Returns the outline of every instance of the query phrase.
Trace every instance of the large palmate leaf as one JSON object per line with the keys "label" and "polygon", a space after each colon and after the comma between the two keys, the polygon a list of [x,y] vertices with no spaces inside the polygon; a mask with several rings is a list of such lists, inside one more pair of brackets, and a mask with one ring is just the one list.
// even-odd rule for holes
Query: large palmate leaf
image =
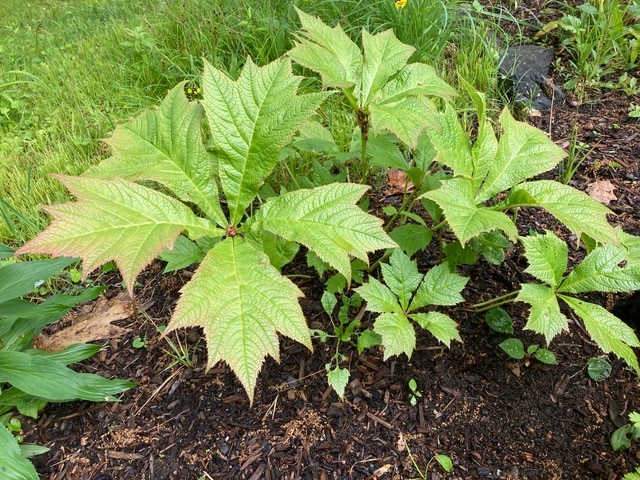
{"label": "large palmate leaf", "polygon": [[92,270],[111,260],[116,261],[131,294],[136,275],[166,248],[170,248],[181,233],[186,230],[193,237],[208,235],[212,237],[220,236],[225,233],[208,220],[196,217],[189,208],[168,196],[126,180],[108,180],[85,177],[56,176],[76,198],[77,202],[45,207],[54,218],[50,226],[18,250],[17,253],[44,253],[60,256],[80,257],[83,261],[83,277],[87,276]]}
{"label": "large palmate leaf", "polygon": [[640,289],[640,267],[628,267],[622,268],[618,265],[627,257],[627,251],[625,247],[612,245],[607,245],[595,249],[576,267],[564,281],[558,290],[562,292],[573,293],[581,293],[595,291],[622,293]]}
{"label": "large palmate leaf", "polygon": [[221,360],[225,361],[238,377],[252,402],[257,376],[265,357],[269,355],[279,360],[279,346],[278,333],[285,335],[311,348],[310,334],[297,299],[303,294],[291,281],[281,275],[271,264],[267,256],[239,237],[225,239],[210,250],[191,281],[181,291],[181,296],[166,332],[182,327],[198,326],[203,328],[207,343],[209,368]]}
{"label": "large palmate leaf", "polygon": [[584,233],[598,242],[620,244],[615,229],[607,222],[606,215],[613,213],[606,207],[586,194],[569,186],[551,180],[541,180],[521,184],[512,190],[509,197],[509,204],[514,206],[521,205],[525,206],[530,205],[542,207],[557,218],[579,237]]}
{"label": "large palmate leaf", "polygon": [[495,157],[491,164],[477,200],[483,201],[527,179],[551,169],[565,157],[566,153],[549,139],[544,132],[524,122],[516,121],[512,116],[506,107],[500,117],[500,122],[503,132],[499,140],[497,152]]}
{"label": "large palmate leaf", "polygon": [[324,87],[349,88],[355,85],[361,76],[363,59],[359,48],[344,32],[338,24],[332,28],[323,23],[320,19],[307,14],[296,8],[302,27],[302,32],[295,45],[287,54],[291,58],[296,62],[320,74]]}
{"label": "large palmate leaf", "polygon": [[2,472],[2,478],[6,480],[38,480],[39,477],[34,467],[25,457],[22,453],[19,445],[16,439],[13,435],[4,425],[0,424],[0,472]]}
{"label": "large palmate leaf", "polygon": [[383,86],[381,91],[375,98],[374,103],[378,105],[391,104],[397,103],[401,100],[410,96],[431,96],[445,98],[451,98],[457,96],[457,91],[438,76],[434,68],[428,65],[421,63],[413,63],[407,65],[401,70],[388,82]]}
{"label": "large palmate leaf", "polygon": [[404,67],[415,50],[415,48],[400,42],[391,29],[373,36],[363,29],[362,34],[362,43],[364,51],[364,59],[362,67],[361,82],[357,85],[354,93],[361,107],[368,105],[374,96],[378,93],[391,77]]}
{"label": "large palmate leaf", "polygon": [[227,223],[219,203],[217,186],[214,176],[214,167],[208,157],[202,142],[200,117],[202,113],[202,106],[188,102],[184,92],[184,82],[171,90],[157,110],[146,111],[134,120],[124,125],[119,125],[110,138],[105,141],[113,148],[113,156],[88,170],[85,175],[103,178],[123,178],[131,180],[149,180],[158,182],[166,186],[182,200],[194,203],[220,226],[226,227]]}
{"label": "large palmate leaf", "polygon": [[560,296],[584,322],[587,331],[591,337],[598,345],[601,349],[607,353],[613,352],[617,357],[624,359],[640,375],[640,367],[636,356],[631,347],[640,347],[640,342],[632,328],[600,306],[563,295]]}
{"label": "large palmate leaf", "polygon": [[369,187],[355,184],[332,184],[320,187],[293,191],[265,203],[253,218],[252,229],[263,228],[287,240],[303,244],[349,279],[351,275],[350,255],[368,261],[367,253],[378,249],[392,248],[397,246],[381,228],[382,221],[364,212],[355,204]]}
{"label": "large palmate leaf", "polygon": [[385,285],[373,277],[370,277],[368,282],[354,289],[367,303],[367,310],[378,313],[398,313],[402,314],[403,310],[398,301],[398,299],[394,293]]}
{"label": "large palmate leaf", "polygon": [[455,178],[450,180],[443,181],[440,188],[426,193],[423,196],[436,202],[444,212],[447,221],[458,239],[463,245],[473,238],[484,232],[489,232],[495,230],[502,230],[510,239],[515,240],[518,235],[517,229],[510,218],[501,212],[495,211],[487,207],[477,206],[474,199],[472,180],[460,178]]}
{"label": "large palmate leaf", "polygon": [[423,278],[423,274],[419,273],[416,261],[411,261],[410,258],[398,249],[393,252],[388,264],[382,264],[381,269],[385,283],[394,294],[397,295],[403,310],[407,310],[411,297],[420,284]]}
{"label": "large palmate leaf", "polygon": [[541,281],[550,285],[555,288],[560,284],[567,267],[568,257],[568,246],[552,232],[548,232],[544,235],[540,235],[527,237],[522,237],[521,241],[525,248],[525,255],[529,264],[525,271]]}
{"label": "large palmate leaf", "polygon": [[298,95],[297,90],[302,78],[292,75],[290,59],[279,59],[263,67],[257,67],[249,58],[236,82],[205,61],[203,77],[203,103],[211,131],[215,152],[218,156],[218,167],[221,184],[229,205],[231,225],[237,225],[243,217],[245,209],[255,197],[262,182],[275,167],[281,150],[301,125],[330,93],[321,93]]}
{"label": "large palmate leaf", "polygon": [[551,288],[547,286],[538,284],[523,284],[516,300],[527,303],[531,306],[529,317],[525,329],[532,330],[545,336],[545,339],[548,345],[553,338],[564,330],[568,330],[568,321],[564,314],[561,313],[555,291]]}

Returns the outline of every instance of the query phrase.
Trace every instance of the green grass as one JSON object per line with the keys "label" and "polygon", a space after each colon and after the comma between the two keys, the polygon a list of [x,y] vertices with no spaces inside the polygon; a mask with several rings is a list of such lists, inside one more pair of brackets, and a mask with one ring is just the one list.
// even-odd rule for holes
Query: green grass
{"label": "green grass", "polygon": [[[47,221],[38,206],[68,199],[66,192],[49,174],[54,173],[77,175],[109,154],[98,140],[106,137],[116,124],[159,102],[169,88],[184,80],[198,82],[203,57],[235,76],[249,55],[262,65],[277,58],[291,47],[298,24],[292,0],[186,0],[177,2],[150,0],[34,0],[29,2],[4,0],[2,25],[0,29],[0,215],[0,241],[19,245],[46,225]],[[418,48],[413,59],[435,64],[453,84],[461,75],[475,86],[491,92],[496,92],[495,55],[487,28],[455,0],[410,0],[406,8],[396,10],[393,0],[297,0],[296,6],[332,24],[339,23],[356,41],[363,27],[372,32],[393,28],[401,40]]]}

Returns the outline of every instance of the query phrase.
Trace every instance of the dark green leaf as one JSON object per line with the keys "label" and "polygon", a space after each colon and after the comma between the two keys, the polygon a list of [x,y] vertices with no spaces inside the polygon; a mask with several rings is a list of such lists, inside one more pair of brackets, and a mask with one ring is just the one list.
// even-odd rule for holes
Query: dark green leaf
{"label": "dark green leaf", "polygon": [[38,480],[38,476],[33,466],[23,455],[16,439],[5,426],[0,425],[0,470],[3,480]]}
{"label": "dark green leaf", "polygon": [[513,324],[512,320],[509,314],[501,308],[497,307],[488,311],[485,316],[485,320],[488,326],[492,329],[497,332],[510,334],[514,334]]}
{"label": "dark green leaf", "polygon": [[590,378],[596,381],[602,381],[606,379],[610,376],[612,369],[611,364],[606,360],[602,358],[597,358],[593,357],[595,358],[590,358],[587,362],[587,372]]}
{"label": "dark green leaf", "polygon": [[41,282],[45,281],[52,276],[60,272],[69,265],[77,261],[77,259],[63,257],[53,260],[47,260],[29,261],[7,265],[0,269],[0,303],[22,296],[35,290]]}
{"label": "dark green leaf", "polygon": [[515,359],[520,360],[524,358],[525,354],[523,342],[515,338],[511,338],[506,340],[499,344],[499,347],[504,351],[511,357]]}
{"label": "dark green leaf", "polygon": [[634,428],[631,424],[627,424],[617,429],[612,435],[610,441],[611,446],[614,451],[619,451],[628,449],[630,447],[632,438],[634,433]]}
{"label": "dark green leaf", "polygon": [[537,360],[543,363],[550,365],[554,365],[558,364],[557,359],[553,353],[547,349],[540,349],[535,351],[534,355]]}

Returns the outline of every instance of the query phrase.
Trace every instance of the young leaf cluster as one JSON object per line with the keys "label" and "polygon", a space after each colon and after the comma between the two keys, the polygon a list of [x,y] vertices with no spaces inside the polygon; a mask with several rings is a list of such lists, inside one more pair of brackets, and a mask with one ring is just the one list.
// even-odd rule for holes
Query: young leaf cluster
{"label": "young leaf cluster", "polygon": [[449,346],[452,340],[461,341],[455,321],[445,314],[435,311],[417,312],[427,306],[450,306],[465,301],[460,293],[464,288],[469,279],[450,271],[446,264],[439,265],[422,274],[418,271],[417,264],[399,250],[394,250],[388,263],[381,266],[384,283],[371,276],[368,282],[355,289],[367,303],[368,310],[379,314],[374,323],[374,331],[380,335],[385,349],[384,359],[404,353],[410,358],[416,346],[416,335],[412,321],[428,331],[440,341]]}
{"label": "young leaf cluster", "polygon": [[605,353],[613,353],[627,362],[636,372],[640,373],[640,366],[632,348],[640,346],[640,342],[633,329],[599,305],[582,300],[572,295],[593,292],[625,292],[640,289],[640,267],[628,261],[630,252],[623,246],[609,245],[599,246],[586,256],[582,262],[566,275],[568,260],[568,246],[552,232],[547,232],[543,235],[535,235],[521,239],[529,265],[525,271],[543,283],[524,283],[515,300],[527,303],[531,306],[528,320],[525,328],[544,335],[548,344],[558,334],[564,330],[568,330],[568,320],[560,308],[559,301],[564,302],[584,323],[585,328],[591,337]]}

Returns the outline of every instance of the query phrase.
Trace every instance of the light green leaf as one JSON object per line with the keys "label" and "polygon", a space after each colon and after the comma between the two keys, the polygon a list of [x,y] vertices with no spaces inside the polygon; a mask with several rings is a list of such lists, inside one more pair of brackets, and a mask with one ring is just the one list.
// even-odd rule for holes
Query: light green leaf
{"label": "light green leaf", "polygon": [[369,311],[381,313],[392,313],[390,312],[402,313],[402,309],[398,303],[398,300],[392,291],[386,286],[373,277],[370,277],[368,283],[364,284],[359,287],[354,289],[367,303],[367,308]]}
{"label": "light green leaf", "polygon": [[397,295],[403,310],[407,309],[410,300],[413,293],[419,286],[423,276],[418,270],[417,263],[413,261],[399,249],[393,251],[388,264],[382,264],[381,268],[384,281],[391,291]]}
{"label": "light green leaf", "polygon": [[408,97],[393,103],[373,103],[369,104],[371,125],[374,132],[378,133],[385,130],[391,132],[407,145],[412,148],[417,148],[420,135],[424,130],[432,127],[434,122],[435,108],[432,103],[426,100],[415,97]]}
{"label": "light green leaf", "polygon": [[429,305],[451,306],[463,302],[464,300],[460,293],[464,288],[469,280],[469,277],[463,277],[450,271],[448,264],[441,264],[434,267],[427,272],[411,303],[409,310],[411,311]]}
{"label": "light green leaf", "polygon": [[407,224],[396,227],[388,234],[410,258],[412,256],[418,251],[426,249],[432,239],[433,233],[430,229],[422,225],[414,224]]}
{"label": "light green leaf", "polygon": [[251,401],[258,374],[265,357],[269,355],[279,360],[279,342],[277,334],[282,334],[299,342],[311,349],[310,335],[298,301],[303,294],[291,281],[281,275],[270,263],[269,258],[242,239],[235,237],[225,239],[210,250],[191,280],[181,291],[181,295],[166,333],[181,327],[199,326],[204,329],[208,353],[208,369],[222,359],[230,366],[243,385]]}
{"label": "light green leaf", "polygon": [[357,337],[357,348],[359,355],[366,349],[374,346],[381,345],[382,340],[380,335],[369,329],[366,329],[360,333]]}
{"label": "light green leaf", "polygon": [[362,41],[364,52],[364,61],[362,65],[362,75],[360,85],[356,85],[354,93],[359,100],[361,108],[367,106],[375,95],[379,92],[391,77],[404,67],[415,50],[414,47],[404,44],[397,39],[392,30],[389,30],[373,35],[362,29]]}
{"label": "light green leaf", "polygon": [[626,260],[626,268],[640,268],[640,237],[634,236],[623,232],[621,228],[617,228],[616,231],[620,240],[621,244],[626,248],[628,252]]}
{"label": "light green leaf", "polygon": [[166,248],[171,248],[180,234],[186,230],[191,237],[204,236],[218,237],[224,234],[224,230],[219,229],[210,221],[196,217],[189,208],[168,196],[126,180],[108,180],[86,177],[56,176],[76,198],[77,202],[44,207],[55,218],[50,226],[20,249],[16,253],[44,253],[60,256],[80,257],[83,261],[83,279],[94,269],[112,260],[117,264],[131,294],[137,274]]}
{"label": "light green leaf", "polygon": [[211,131],[215,152],[219,158],[218,166],[221,183],[229,205],[231,223],[236,226],[242,218],[244,211],[257,194],[261,183],[275,167],[282,149],[303,123],[329,94],[325,93],[298,95],[297,91],[301,78],[292,75],[290,59],[279,59],[263,67],[257,67],[249,58],[238,79],[234,81],[205,61],[203,77],[203,104]]}
{"label": "light green leaf", "polygon": [[307,14],[296,8],[302,27],[302,31],[298,37],[295,46],[286,54],[295,62],[320,74],[325,88],[335,87],[345,89],[354,86],[359,80],[362,70],[362,55],[357,45],[347,36],[339,25],[332,28],[323,23],[320,19]]}
{"label": "light green leaf", "polygon": [[510,204],[519,204],[539,206],[544,208],[564,224],[579,237],[584,233],[601,243],[608,243],[619,244],[619,240],[614,228],[607,222],[606,215],[614,213],[603,205],[582,192],[571,187],[554,181],[546,180],[542,180],[520,184],[510,193]]}
{"label": "light green leaf", "polygon": [[0,382],[7,382],[27,394],[51,401],[63,402],[81,399],[98,402],[112,400],[113,396],[126,390],[135,384],[121,380],[109,380],[94,374],[78,373],[66,367],[60,362],[38,355],[32,355],[26,352],[10,351],[0,351]]}
{"label": "light green leaf", "polygon": [[584,322],[587,331],[591,337],[605,353],[613,353],[618,357],[623,359],[640,375],[640,367],[636,356],[631,347],[640,347],[640,342],[632,328],[600,306],[563,295],[559,295]]}
{"label": "light green leaf", "polygon": [[413,63],[405,66],[397,75],[384,85],[379,95],[374,98],[373,102],[378,105],[393,104],[410,96],[434,96],[448,99],[457,96],[456,90],[438,76],[434,68],[428,65],[421,63]]}
{"label": "light green leaf", "polygon": [[492,163],[478,199],[483,201],[527,179],[549,170],[559,163],[566,155],[564,151],[552,142],[544,132],[524,122],[516,121],[512,116],[506,107],[499,118],[503,131],[498,144],[498,148],[495,158]]}
{"label": "light green leaf", "polygon": [[622,268],[618,266],[627,256],[627,249],[622,246],[606,245],[595,249],[575,268],[559,287],[558,291],[570,293],[580,293],[597,291],[622,293],[636,290],[640,290],[640,268]]}
{"label": "light green leaf", "polygon": [[550,285],[555,288],[559,285],[567,268],[568,254],[568,246],[552,232],[546,232],[546,235],[541,235],[525,237],[521,237],[521,242],[525,248],[525,256],[529,264],[528,268],[525,271],[541,281]]}
{"label": "light green leaf", "polygon": [[0,424],[0,472],[2,472],[2,478],[6,480],[38,480],[39,477],[34,467],[25,457],[22,453],[19,444],[13,435],[4,425]]}
{"label": "light green leaf", "polygon": [[335,390],[341,400],[344,398],[345,390],[349,380],[350,374],[349,369],[339,368],[337,365],[335,368],[327,371],[327,377],[329,385]]}
{"label": "light green leaf", "polygon": [[183,236],[179,236],[171,250],[166,250],[160,255],[160,259],[168,263],[162,273],[167,273],[183,269],[193,264],[201,262],[204,258],[205,254],[196,243]]}
{"label": "light green leaf", "polygon": [[473,197],[472,181],[461,178],[456,178],[449,180],[443,181],[440,188],[426,193],[423,196],[436,202],[444,212],[447,222],[459,240],[463,245],[473,238],[484,232],[496,230],[502,230],[513,242],[518,236],[517,229],[510,218],[503,213],[482,206],[478,207]]}
{"label": "light green leaf", "polygon": [[369,187],[361,185],[337,183],[308,190],[303,189],[290,192],[266,202],[254,217],[253,229],[263,228],[290,241],[300,242],[314,252],[323,260],[335,268],[347,278],[351,278],[350,254],[368,263],[367,252],[385,248],[392,248],[397,246],[386,234],[381,227],[382,221],[362,211],[355,203]]}
{"label": "light green leaf", "polygon": [[526,283],[521,285],[521,289],[515,301],[527,302],[531,307],[530,314],[525,329],[531,330],[544,335],[547,345],[549,344],[554,337],[563,331],[568,331],[568,321],[564,314],[561,313],[556,295],[553,289],[544,285]]}
{"label": "light green leaf", "polygon": [[457,323],[448,316],[438,312],[429,312],[427,313],[416,313],[409,316],[420,325],[424,329],[428,331],[440,341],[449,347],[452,340],[463,342],[459,334]]}
{"label": "light green leaf", "polygon": [[221,227],[227,227],[227,222],[219,203],[217,186],[214,176],[214,168],[202,144],[201,123],[202,106],[188,101],[184,92],[185,81],[172,89],[159,107],[154,110],[147,110],[131,122],[117,127],[111,137],[105,141],[113,148],[113,156],[88,170],[86,176],[111,179],[122,178],[134,181],[146,180],[158,182],[166,186],[182,200],[194,203]]}
{"label": "light green leaf", "polygon": [[410,358],[415,347],[416,343],[415,330],[405,315],[401,313],[383,313],[375,319],[374,327],[374,331],[381,336],[384,349],[384,361],[392,356],[404,353]]}
{"label": "light green leaf", "polygon": [[473,178],[474,170],[474,164],[468,134],[463,128],[458,119],[455,109],[448,102],[444,112],[440,112],[435,115],[432,127],[427,129],[426,132],[433,146],[437,152],[436,160],[452,169],[456,175],[468,178]]}

